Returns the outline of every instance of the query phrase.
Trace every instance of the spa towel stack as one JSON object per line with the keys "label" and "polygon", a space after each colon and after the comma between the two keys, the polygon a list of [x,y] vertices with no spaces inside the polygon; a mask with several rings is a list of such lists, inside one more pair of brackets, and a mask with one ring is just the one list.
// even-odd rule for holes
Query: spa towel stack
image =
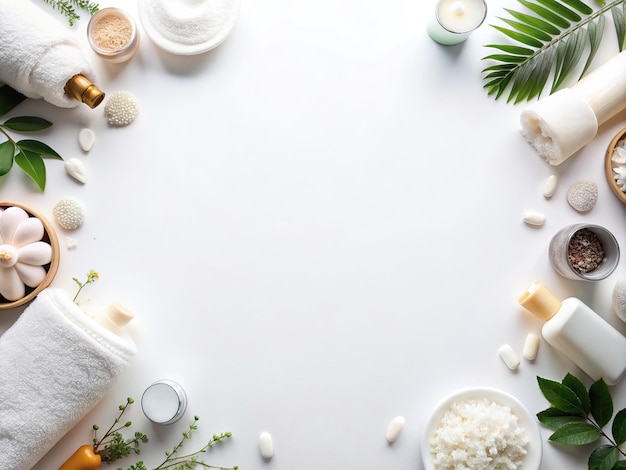
{"label": "spa towel stack", "polygon": [[114,334],[96,323],[81,310],[63,290],[48,287],[29,305],[11,328],[0,337],[0,470],[28,470],[67,432],[102,399],[125,369],[136,350],[132,340]]}
{"label": "spa towel stack", "polygon": [[74,33],[54,18],[28,0],[0,0],[0,33],[2,37],[0,44],[0,83],[4,83],[30,98],[42,98],[56,106],[68,108],[78,106],[79,102],[65,94],[64,88],[67,81],[77,74],[82,74],[94,83],[94,75],[91,67],[83,55],[80,44]]}

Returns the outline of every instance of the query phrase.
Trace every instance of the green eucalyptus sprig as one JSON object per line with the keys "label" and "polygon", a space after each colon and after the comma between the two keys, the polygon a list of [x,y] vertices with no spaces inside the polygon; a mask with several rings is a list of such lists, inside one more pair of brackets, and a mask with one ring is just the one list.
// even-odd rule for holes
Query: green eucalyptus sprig
{"label": "green eucalyptus sprig", "polygon": [[129,397],[126,403],[119,406],[120,413],[108,429],[101,438],[96,437],[100,426],[94,424],[92,427],[94,431],[93,446],[94,452],[100,455],[102,462],[110,463],[128,456],[132,453],[136,454],[140,454],[140,450],[139,445],[148,441],[147,435],[140,432],[135,432],[133,438],[125,438],[120,431],[131,426],[132,422],[127,420],[124,424],[119,424],[128,406],[134,403],[133,399]]}
{"label": "green eucalyptus sprig", "polygon": [[[194,420],[189,426],[188,430],[183,432],[181,440],[174,446],[172,450],[164,452],[166,457],[164,461],[152,470],[162,470],[166,469],[181,470],[193,469],[197,466],[217,470],[237,470],[239,466],[227,467],[216,466],[206,463],[199,459],[200,455],[205,453],[215,445],[222,442],[226,439],[232,437],[232,433],[228,431],[213,435],[206,445],[197,451],[187,454],[179,455],[184,443],[192,437],[192,432],[197,430],[197,426],[198,416],[194,416]],[[149,470],[141,460],[135,464],[130,466],[127,470]],[[119,467],[118,470],[124,470]]]}
{"label": "green eucalyptus sprig", "polygon": [[[605,438],[609,444],[600,445],[592,451],[588,460],[588,470],[626,470],[626,460],[620,460],[621,457],[626,457],[626,453],[619,447],[626,442],[626,408],[615,413],[611,393],[602,378],[592,383],[588,390],[580,379],[568,373],[561,382],[537,377],[540,390],[552,406],[537,414],[540,423],[554,431],[549,437],[549,441],[562,445],[575,446],[591,444]],[[610,432],[603,430],[611,421],[613,419]]]}
{"label": "green eucalyptus sprig", "polygon": [[[30,116],[20,116],[11,118],[0,124],[0,132],[7,140],[0,144],[0,176],[6,175],[12,168],[14,163],[26,173],[37,185],[41,192],[45,191],[46,179],[46,170],[43,158],[63,159],[56,151],[46,144],[37,140],[28,139],[18,140],[13,139],[9,132],[26,133],[41,131],[51,127],[52,123],[42,118]],[[0,116],[11,110],[26,98],[9,86],[5,85],[0,87]]]}
{"label": "green eucalyptus sprig", "polygon": [[91,15],[95,14],[99,9],[99,5],[88,0],[42,0],[47,4],[51,5],[54,10],[57,10],[65,16],[68,20],[69,25],[73,26],[75,21],[79,20],[80,18],[79,14],[75,10],[74,6],[86,11]]}

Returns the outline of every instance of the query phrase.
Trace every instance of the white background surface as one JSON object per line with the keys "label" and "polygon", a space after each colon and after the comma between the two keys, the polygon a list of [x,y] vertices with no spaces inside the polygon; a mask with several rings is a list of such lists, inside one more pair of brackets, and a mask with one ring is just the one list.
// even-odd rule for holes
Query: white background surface
{"label": "white background surface", "polygon": [[[136,122],[125,128],[108,128],[101,108],[62,110],[39,101],[25,102],[11,114],[49,117],[55,127],[39,136],[66,158],[79,157],[89,169],[89,181],[83,186],[67,177],[60,162],[47,161],[48,183],[43,195],[16,169],[0,180],[0,199],[24,203],[52,218],[52,206],[65,195],[77,197],[87,208],[86,224],[74,233],[58,230],[62,246],[61,265],[53,285],[75,292],[73,279],[95,268],[101,278],[81,295],[85,309],[94,311],[116,299],[136,313],[131,330],[141,352],[103,402],[60,441],[34,469],[56,469],[79,445],[91,443],[91,424],[106,427],[128,395],[138,400],[128,417],[151,438],[140,455],[150,469],[159,464],[196,414],[200,416],[199,428],[186,450],[200,448],[212,433],[230,430],[235,436],[205,458],[214,465],[239,465],[240,469],[421,468],[419,442],[428,414],[441,399],[460,388],[479,385],[498,387],[518,397],[534,414],[548,406],[536,384],[536,375],[559,380],[568,372],[583,374],[543,342],[537,360],[510,372],[497,355],[498,347],[508,342],[520,353],[527,333],[539,333],[542,324],[520,308],[514,299],[535,279],[542,279],[560,297],[577,295],[620,330],[626,330],[610,308],[614,282],[624,274],[624,261],[613,276],[596,284],[566,281],[553,272],[547,257],[548,240],[564,225],[580,221],[601,224],[625,241],[624,207],[610,192],[603,174],[603,155],[612,136],[625,125],[624,112],[603,126],[595,140],[561,167],[549,167],[524,140],[518,128],[522,107],[491,99],[482,88],[484,44],[504,41],[490,25],[517,2],[490,2],[487,22],[461,46],[436,45],[424,31],[434,3],[402,0],[242,0],[240,19],[228,40],[211,53],[181,58],[159,51],[144,34],[138,54],[127,64],[110,66],[88,51],[104,91],[129,90],[142,106]],[[190,407],[181,421],[168,427],[156,428],[144,418],[138,403],[144,388],[162,377],[178,381],[187,391]],[[548,430],[544,429],[543,470],[583,470],[590,450],[561,448],[547,443]],[[578,178],[594,179],[600,187],[599,203],[589,214],[577,214],[566,202],[567,187]],[[398,414],[406,418],[405,429],[396,444],[386,444],[386,426]],[[275,446],[275,458],[264,462],[257,449],[260,432],[271,432]],[[97,133],[96,145],[87,155],[78,148],[77,134],[86,125]],[[523,225],[522,214],[529,209],[547,214],[547,224],[539,229]],[[542,182],[553,172],[561,177],[558,192],[548,201],[542,195]],[[6,330],[20,315],[20,309],[0,314],[0,331]],[[120,6],[138,19],[135,2],[109,1],[100,6]],[[617,52],[609,20],[604,60]],[[624,383],[613,388],[617,410],[626,406]],[[86,46],[86,19],[75,28]],[[67,235],[78,241],[78,248],[69,251],[64,242]]]}

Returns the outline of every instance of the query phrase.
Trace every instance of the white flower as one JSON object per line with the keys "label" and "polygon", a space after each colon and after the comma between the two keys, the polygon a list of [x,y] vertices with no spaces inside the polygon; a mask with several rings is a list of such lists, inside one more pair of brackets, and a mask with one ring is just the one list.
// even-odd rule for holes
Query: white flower
{"label": "white flower", "polygon": [[30,217],[26,211],[18,207],[9,207],[4,210],[0,210],[0,295],[10,301],[15,301],[25,296],[26,292],[26,286],[33,288],[37,287],[44,279],[47,272],[43,266],[51,262],[52,256],[52,247],[42,240],[44,233],[44,228],[41,220],[35,217]]}

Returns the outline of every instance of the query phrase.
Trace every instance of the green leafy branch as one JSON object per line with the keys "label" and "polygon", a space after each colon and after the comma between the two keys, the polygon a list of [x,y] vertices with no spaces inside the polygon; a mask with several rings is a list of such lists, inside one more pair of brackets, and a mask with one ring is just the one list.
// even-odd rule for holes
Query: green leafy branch
{"label": "green leafy branch", "polygon": [[91,15],[95,14],[99,9],[99,5],[88,0],[42,0],[46,3],[52,6],[52,9],[57,10],[65,16],[68,20],[69,25],[73,26],[75,21],[79,20],[80,18],[79,14],[75,10],[74,6],[86,11]]}
{"label": "green leafy branch", "polygon": [[516,44],[489,44],[484,46],[499,51],[482,58],[496,63],[483,69],[485,83],[484,88],[497,99],[509,90],[507,101],[517,103],[538,97],[543,91],[552,74],[551,94],[563,86],[586,54],[586,59],[580,77],[586,73],[601,44],[605,25],[605,13],[611,12],[617,38],[619,51],[624,50],[626,33],[626,0],[614,0],[608,3],[604,0],[595,0],[601,7],[595,11],[588,5],[579,0],[518,0],[520,4],[526,8],[526,13],[505,8],[510,17],[499,17],[507,26],[490,25]]}
{"label": "green leafy branch", "polygon": [[[46,170],[43,158],[63,159],[58,153],[46,144],[37,140],[25,139],[16,142],[8,132],[27,133],[40,131],[52,127],[52,123],[42,118],[30,116],[20,116],[11,118],[0,124],[0,132],[7,140],[0,144],[0,176],[6,175],[12,168],[14,163],[35,182],[42,193],[45,189],[46,179]],[[25,99],[25,97],[5,84],[0,87],[0,116],[11,110]]]}
{"label": "green leafy branch", "polygon": [[[626,409],[622,409],[613,417],[614,410],[612,397],[606,383],[601,379],[594,382],[587,390],[584,384],[577,378],[571,374],[567,374],[561,382],[537,377],[540,390],[552,406],[536,415],[541,424],[554,431],[548,439],[552,442],[563,445],[576,446],[594,443],[604,437],[609,443],[600,446],[593,450],[588,460],[588,470],[626,470],[626,460],[620,460],[620,457],[626,457],[626,453],[619,447],[626,442]],[[603,429],[613,419],[610,434]]]}
{"label": "green leafy branch", "polygon": [[109,428],[99,440],[97,434],[99,427],[95,423],[92,427],[94,431],[93,446],[94,452],[100,455],[102,462],[110,463],[127,456],[133,453],[140,454],[139,444],[148,442],[148,436],[140,432],[135,432],[133,438],[124,438],[120,431],[125,428],[129,428],[132,424],[130,420],[118,426],[124,413],[129,405],[133,404],[134,400],[129,397],[126,403],[119,406],[120,413]]}
{"label": "green leafy branch", "polygon": [[[166,469],[179,470],[193,469],[197,466],[204,468],[219,470],[237,470],[238,466],[228,467],[221,467],[208,464],[198,458],[201,454],[205,453],[215,445],[222,442],[226,439],[232,437],[232,432],[224,432],[213,435],[206,445],[199,450],[185,455],[178,455],[187,440],[192,437],[192,432],[197,430],[197,426],[198,416],[194,416],[194,420],[189,426],[188,430],[183,432],[181,440],[173,447],[172,451],[165,451],[166,457],[164,461],[152,470],[162,470]],[[126,470],[148,470],[143,461],[141,461],[131,466]],[[118,470],[124,470],[119,467]]]}

